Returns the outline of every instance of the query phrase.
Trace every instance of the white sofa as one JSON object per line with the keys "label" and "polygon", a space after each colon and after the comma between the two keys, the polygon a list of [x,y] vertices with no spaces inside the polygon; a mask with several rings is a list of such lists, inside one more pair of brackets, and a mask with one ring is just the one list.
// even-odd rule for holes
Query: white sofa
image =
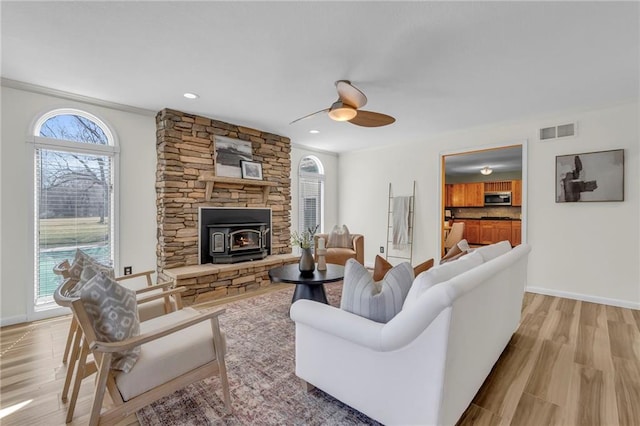
{"label": "white sofa", "polygon": [[305,381],[374,419],[388,425],[454,425],[468,406],[519,325],[530,246],[522,244],[493,259],[483,263],[444,282],[434,285],[424,292],[409,307],[406,303],[402,310],[386,324],[378,323],[331,306],[307,300],[299,300],[292,305],[290,314],[296,325],[296,374]]}

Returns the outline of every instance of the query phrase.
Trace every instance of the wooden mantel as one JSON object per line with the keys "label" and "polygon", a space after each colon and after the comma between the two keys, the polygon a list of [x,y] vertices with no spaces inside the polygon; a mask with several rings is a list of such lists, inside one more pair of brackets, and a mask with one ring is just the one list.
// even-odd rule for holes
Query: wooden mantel
{"label": "wooden mantel", "polygon": [[205,191],[205,197],[207,201],[211,201],[212,193],[216,183],[237,184],[245,186],[250,186],[263,187],[263,204],[267,204],[270,188],[276,186],[276,183],[267,181],[238,178],[218,176],[214,175],[214,172],[203,171],[198,178],[199,181],[204,181],[206,184]]}

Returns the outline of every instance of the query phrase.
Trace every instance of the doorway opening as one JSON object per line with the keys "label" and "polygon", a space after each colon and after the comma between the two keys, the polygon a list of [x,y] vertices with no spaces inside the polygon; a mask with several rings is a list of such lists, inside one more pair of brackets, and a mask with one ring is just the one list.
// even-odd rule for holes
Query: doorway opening
{"label": "doorway opening", "polygon": [[442,256],[462,239],[466,240],[472,248],[507,240],[514,246],[526,241],[526,141],[480,148],[476,150],[461,150],[441,154],[441,213],[440,228]]}

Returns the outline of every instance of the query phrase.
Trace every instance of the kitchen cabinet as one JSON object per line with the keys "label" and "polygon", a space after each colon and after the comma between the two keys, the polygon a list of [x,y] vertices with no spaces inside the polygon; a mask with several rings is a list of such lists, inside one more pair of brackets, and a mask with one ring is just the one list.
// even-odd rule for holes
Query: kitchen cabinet
{"label": "kitchen cabinet", "polygon": [[466,239],[469,244],[480,244],[480,220],[466,219],[459,221],[465,223],[464,233],[463,234],[463,238]]}
{"label": "kitchen cabinet", "polygon": [[480,207],[484,206],[484,183],[464,183],[462,184],[445,184],[445,207]]}
{"label": "kitchen cabinet", "polygon": [[466,207],[465,200],[465,189],[464,184],[453,184],[451,190],[452,188],[451,203],[452,201],[451,207]]}
{"label": "kitchen cabinet", "polygon": [[465,183],[464,186],[465,199],[464,201],[466,207],[484,207],[484,183]]}
{"label": "kitchen cabinet", "polygon": [[505,240],[511,241],[512,235],[512,221],[508,220],[480,220],[480,244],[491,244]]}
{"label": "kitchen cabinet", "polygon": [[521,222],[519,221],[512,221],[511,224],[511,245],[514,246],[521,244]]}
{"label": "kitchen cabinet", "polygon": [[522,206],[522,181],[520,180],[514,180],[511,182],[512,202],[512,206]]}

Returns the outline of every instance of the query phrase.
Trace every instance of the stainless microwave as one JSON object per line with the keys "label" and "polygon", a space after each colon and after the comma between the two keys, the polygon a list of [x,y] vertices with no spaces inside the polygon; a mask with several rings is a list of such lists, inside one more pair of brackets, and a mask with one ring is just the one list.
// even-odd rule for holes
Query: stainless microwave
{"label": "stainless microwave", "polygon": [[484,192],[484,206],[510,206],[512,203],[511,192]]}

